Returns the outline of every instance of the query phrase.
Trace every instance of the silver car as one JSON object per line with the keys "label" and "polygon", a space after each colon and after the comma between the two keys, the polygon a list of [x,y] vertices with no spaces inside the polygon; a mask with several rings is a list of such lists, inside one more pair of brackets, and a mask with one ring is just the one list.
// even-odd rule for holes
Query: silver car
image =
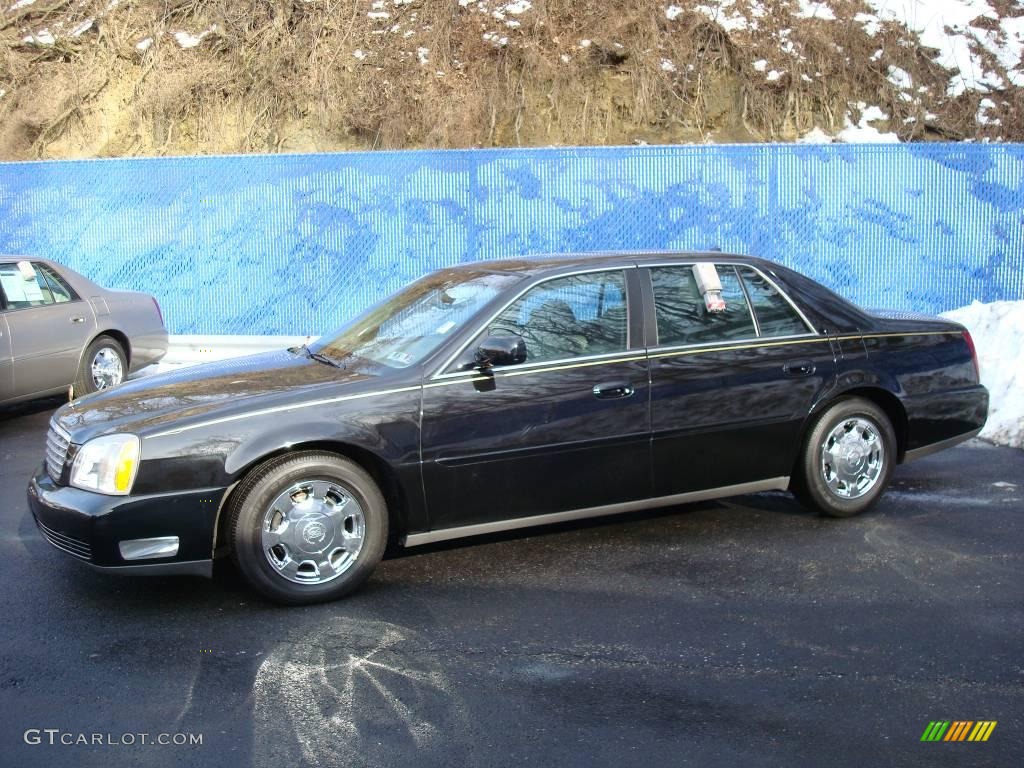
{"label": "silver car", "polygon": [[146,294],[104,289],[70,269],[46,259],[0,256],[0,404],[60,393],[72,385],[75,397],[115,386],[133,372],[160,359],[166,354],[168,339],[161,312],[155,298]]}

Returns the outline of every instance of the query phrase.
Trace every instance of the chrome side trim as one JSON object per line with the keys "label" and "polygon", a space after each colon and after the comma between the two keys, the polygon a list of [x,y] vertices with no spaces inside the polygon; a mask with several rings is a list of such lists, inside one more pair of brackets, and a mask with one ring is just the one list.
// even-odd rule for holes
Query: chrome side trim
{"label": "chrome side trim", "polygon": [[743,349],[764,347],[781,346],[792,344],[820,342],[827,342],[828,338],[822,335],[808,333],[797,335],[738,339],[725,342],[706,342],[691,344],[652,347],[649,351],[651,358],[667,356],[678,354],[696,354],[707,351],[715,352],[731,349]]}
{"label": "chrome side trim", "polygon": [[406,537],[405,547],[413,547],[448,540],[555,523],[610,515],[683,503],[701,501],[772,490],[786,490],[789,485],[789,477],[779,477],[769,479],[648,499],[512,519],[411,534]]}
{"label": "chrome side trim", "polygon": [[954,446],[977,436],[981,432],[982,426],[977,429],[934,443],[915,449],[906,451],[904,457],[903,463],[907,463],[927,456]]}
{"label": "chrome side trim", "polygon": [[115,575],[146,576],[186,575],[201,576],[212,579],[213,569],[213,560],[196,560],[189,561],[121,566],[100,566],[89,562],[91,568],[102,573]]}

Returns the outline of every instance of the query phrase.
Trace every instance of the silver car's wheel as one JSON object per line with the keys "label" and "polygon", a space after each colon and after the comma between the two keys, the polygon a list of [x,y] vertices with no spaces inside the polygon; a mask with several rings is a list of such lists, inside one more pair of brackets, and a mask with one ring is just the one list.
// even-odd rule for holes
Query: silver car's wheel
{"label": "silver car's wheel", "polygon": [[281,577],[298,584],[323,584],[338,578],[354,565],[361,551],[365,532],[365,521],[362,508],[357,500],[337,483],[320,480],[300,480],[279,495],[264,513],[262,529],[262,547],[268,562]]}
{"label": "silver car's wheel", "polygon": [[227,540],[231,547],[233,560],[251,586],[267,598],[289,605],[306,604],[336,599],[353,591],[366,581],[382,557],[388,540],[389,516],[386,502],[374,478],[362,466],[343,456],[321,451],[300,451],[270,459],[250,471],[235,490],[227,508]]}
{"label": "silver car's wheel", "polygon": [[821,474],[827,488],[837,497],[848,500],[860,498],[871,491],[882,475],[886,458],[885,448],[878,425],[862,415],[841,421],[827,435],[821,446]]}
{"label": "silver car's wheel", "polygon": [[74,391],[78,396],[109,389],[120,384],[125,380],[128,369],[128,359],[122,344],[110,336],[102,335],[94,340],[85,351],[80,362],[80,368],[74,384]]}
{"label": "silver car's wheel", "polygon": [[104,346],[95,352],[90,365],[91,377],[95,391],[103,390],[120,384],[124,377],[124,368],[119,352],[112,347]]}

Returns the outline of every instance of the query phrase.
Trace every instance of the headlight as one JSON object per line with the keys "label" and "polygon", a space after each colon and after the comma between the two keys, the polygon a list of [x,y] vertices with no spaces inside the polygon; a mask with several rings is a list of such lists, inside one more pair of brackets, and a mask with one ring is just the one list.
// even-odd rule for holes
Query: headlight
{"label": "headlight", "polygon": [[96,438],[85,443],[79,450],[74,461],[70,477],[70,484],[78,488],[111,495],[127,495],[130,491],[135,478],[140,458],[140,442],[137,436],[126,434],[113,434]]}

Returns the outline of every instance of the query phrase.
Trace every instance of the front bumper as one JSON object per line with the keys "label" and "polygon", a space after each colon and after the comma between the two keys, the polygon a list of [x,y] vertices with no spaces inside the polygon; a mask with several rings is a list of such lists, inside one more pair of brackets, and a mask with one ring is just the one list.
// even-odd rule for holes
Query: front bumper
{"label": "front bumper", "polygon": [[[172,574],[212,575],[212,552],[217,512],[226,489],[211,489],[168,494],[117,497],[56,485],[41,465],[28,486],[28,503],[41,534],[54,547],[98,569],[118,573],[167,575]],[[175,556],[138,560],[124,560],[119,549],[119,542],[176,535],[180,542]]]}

